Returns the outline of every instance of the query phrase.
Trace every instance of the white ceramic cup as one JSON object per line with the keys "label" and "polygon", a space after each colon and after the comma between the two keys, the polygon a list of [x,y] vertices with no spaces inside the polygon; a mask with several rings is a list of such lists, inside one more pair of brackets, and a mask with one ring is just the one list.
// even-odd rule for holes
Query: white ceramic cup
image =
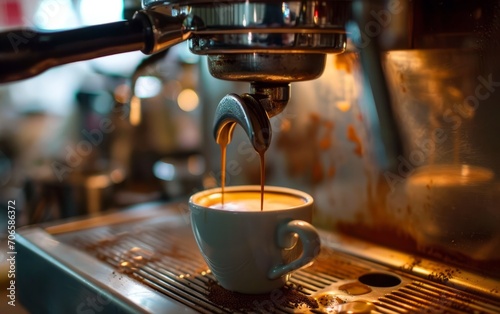
{"label": "white ceramic cup", "polygon": [[[311,224],[313,205],[313,197],[303,192],[288,188],[265,186],[264,209],[260,211],[260,186],[233,186],[225,188],[224,199],[224,209],[208,207],[221,200],[221,189],[217,188],[196,193],[189,199],[192,227],[196,241],[207,264],[220,285],[228,290],[243,293],[254,294],[270,292],[285,285],[291,273],[298,269],[309,265],[320,252],[320,239],[317,231]],[[248,211],[234,210],[233,205],[243,198],[251,198],[250,203],[259,204],[258,209]]]}

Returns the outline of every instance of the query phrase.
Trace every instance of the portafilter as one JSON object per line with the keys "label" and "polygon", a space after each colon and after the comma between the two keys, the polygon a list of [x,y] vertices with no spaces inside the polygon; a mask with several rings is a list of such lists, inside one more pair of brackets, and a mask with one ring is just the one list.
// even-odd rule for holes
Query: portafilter
{"label": "portafilter", "polygon": [[[237,0],[233,1],[215,0],[142,0],[142,10],[135,13],[130,20],[56,32],[40,32],[28,29],[11,30],[0,34],[0,83],[28,78],[58,65],[114,54],[139,50],[146,54],[155,54],[187,39],[191,52],[207,56],[210,73],[216,78],[228,80],[251,82],[251,92],[270,116],[277,114],[286,106],[290,94],[289,83],[314,79],[322,74],[325,66],[327,53],[341,53],[346,49],[347,41],[346,28],[350,21],[364,26],[370,18],[370,3],[359,0],[290,1],[262,0]],[[366,65],[376,86],[374,96],[378,117],[383,123],[382,141],[388,156],[397,156],[401,148],[388,94],[378,92],[386,90],[377,55],[377,49],[375,43],[361,51],[362,59],[367,60]]]}

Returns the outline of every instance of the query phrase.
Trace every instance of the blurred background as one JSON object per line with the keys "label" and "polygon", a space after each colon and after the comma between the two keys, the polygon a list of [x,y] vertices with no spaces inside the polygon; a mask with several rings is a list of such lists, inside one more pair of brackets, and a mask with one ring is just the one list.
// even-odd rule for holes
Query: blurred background
{"label": "blurred background", "polygon": [[[0,203],[6,206],[9,200],[16,200],[16,227],[100,212],[148,201],[172,199],[186,194],[186,189],[194,189],[204,171],[205,164],[200,155],[202,141],[200,132],[201,124],[200,101],[197,90],[199,58],[188,51],[187,46],[183,44],[149,62],[141,52],[128,53],[57,67],[31,79],[0,85]],[[23,27],[46,31],[62,30],[126,19],[142,7],[140,1],[130,0],[0,0],[0,31]],[[0,276],[3,288],[7,281],[6,247],[7,215],[0,215],[0,231],[2,246],[0,253]],[[26,38],[11,37],[12,44],[22,44]],[[3,293],[1,307],[7,304]]]}
{"label": "blurred background", "polygon": [[[33,223],[100,211],[104,207],[121,206],[164,197],[174,197],[180,193],[172,187],[172,195],[161,195],[162,187],[153,172],[155,162],[158,175],[163,178],[170,175],[168,165],[193,155],[190,160],[195,176],[200,174],[202,162],[198,157],[201,143],[199,98],[196,89],[199,58],[188,51],[184,44],[170,50],[168,55],[155,56],[155,62],[147,61],[141,52],[129,53],[61,66],[45,72],[37,77],[13,83],[0,85],[0,179],[2,200],[17,199],[19,209],[24,208],[18,217],[19,224]],[[44,31],[61,30],[128,19],[140,6],[140,1],[109,0],[104,3],[92,0],[51,0],[35,1],[1,0],[0,30],[24,26]],[[20,44],[26,38],[13,38],[13,42]],[[163,163],[159,160],[164,157],[171,157]]]}

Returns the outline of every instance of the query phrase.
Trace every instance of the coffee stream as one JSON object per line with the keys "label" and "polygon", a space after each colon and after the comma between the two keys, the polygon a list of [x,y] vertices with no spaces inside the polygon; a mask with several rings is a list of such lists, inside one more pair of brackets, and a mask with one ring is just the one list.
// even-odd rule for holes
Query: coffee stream
{"label": "coffee stream", "polygon": [[222,143],[220,144],[221,150],[221,164],[222,162],[221,169],[221,204],[224,205],[224,197],[225,193],[224,190],[225,186],[226,170],[226,159],[227,143]]}
{"label": "coffee stream", "polygon": [[[225,192],[224,190],[225,186],[226,172],[226,163],[227,145],[230,139],[220,139],[220,135],[218,140],[221,150],[221,190],[221,201],[222,207],[224,204],[224,196]],[[259,155],[260,159],[260,165],[261,187],[261,201],[260,203],[261,211],[263,211],[264,203],[264,197],[265,175],[265,151],[256,151]]]}
{"label": "coffee stream", "polygon": [[261,184],[261,211],[263,211],[264,203],[264,195],[265,177],[265,156],[264,152],[259,152],[260,160],[260,166]]}

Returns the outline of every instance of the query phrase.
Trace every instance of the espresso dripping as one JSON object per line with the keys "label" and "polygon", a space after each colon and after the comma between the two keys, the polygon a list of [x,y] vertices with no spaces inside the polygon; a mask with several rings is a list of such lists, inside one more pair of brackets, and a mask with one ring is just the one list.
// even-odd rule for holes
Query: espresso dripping
{"label": "espresso dripping", "polygon": [[225,186],[226,170],[226,160],[227,144],[220,144],[221,152],[221,199],[221,204],[224,205]]}
{"label": "espresso dripping", "polygon": [[[225,183],[226,177],[226,163],[227,147],[229,141],[218,141],[219,145],[221,149],[221,188],[221,202],[224,206]],[[260,175],[261,181],[261,198],[260,203],[261,211],[263,211],[264,198],[265,176],[265,151],[260,152],[258,150],[257,152],[260,158]]]}
{"label": "espresso dripping", "polygon": [[216,109],[214,127],[214,133],[216,141],[220,146],[222,155],[221,160],[222,164],[221,168],[222,172],[221,179],[221,203],[224,204],[224,199],[226,175],[226,168],[227,146],[231,141],[234,129],[237,124],[241,126],[249,137],[255,151],[259,154],[260,158],[261,192],[261,211],[263,210],[264,198],[265,176],[265,153],[269,146],[271,141],[271,127],[268,114],[266,110],[265,105],[269,106],[269,98],[264,95],[256,95],[244,94],[240,96],[233,94],[227,94],[221,101]]}
{"label": "espresso dripping", "polygon": [[265,177],[265,153],[263,152],[258,152],[260,159],[260,166],[261,184],[261,211],[263,211],[264,195]]}

